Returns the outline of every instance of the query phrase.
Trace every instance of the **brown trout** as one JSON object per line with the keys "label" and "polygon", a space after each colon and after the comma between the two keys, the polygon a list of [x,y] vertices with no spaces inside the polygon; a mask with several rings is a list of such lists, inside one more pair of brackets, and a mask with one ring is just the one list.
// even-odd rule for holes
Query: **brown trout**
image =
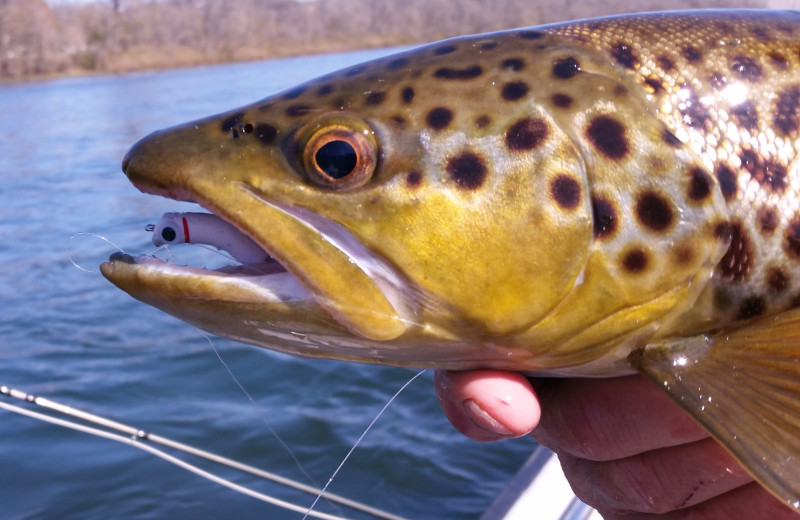
{"label": "brown trout", "polygon": [[213,271],[167,263],[151,257],[116,254],[102,268],[103,275],[134,297],[215,334],[297,355],[396,365],[450,369],[492,368],[576,376],[610,376],[637,371],[649,377],[690,413],[767,488],[790,507],[800,511],[800,309],[800,58],[800,13],[762,11],[705,11],[622,16],[456,38],[349,68],[228,113],[154,133],[134,146],[123,161],[123,171],[140,191],[198,203],[264,255],[262,261]]}

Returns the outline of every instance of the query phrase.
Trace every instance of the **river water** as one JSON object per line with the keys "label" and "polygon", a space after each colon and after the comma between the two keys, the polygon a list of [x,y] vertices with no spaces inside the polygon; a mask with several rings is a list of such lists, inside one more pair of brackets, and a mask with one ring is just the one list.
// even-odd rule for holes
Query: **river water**
{"label": "river water", "polygon": [[[117,249],[95,236],[75,233],[97,233],[134,254],[153,250],[144,227],[165,212],[190,206],[138,193],[120,171],[119,164],[129,145],[153,130],[243,105],[315,76],[388,52],[371,51],[136,74],[65,79],[0,87],[0,384],[37,394],[308,483],[305,473],[322,485],[370,421],[398,388],[413,375],[412,371],[335,362],[302,360],[217,338],[212,343],[235,377],[231,377],[209,342],[198,330],[135,300],[113,287],[97,272],[97,265]],[[0,410],[0,517],[7,519],[35,518],[86,519],[131,518],[301,518],[211,483],[132,447]],[[463,439],[442,416],[431,387],[432,374],[427,373],[410,385],[381,417],[332,484],[329,490],[412,519],[478,518],[535,446],[529,438],[486,446]],[[220,471],[239,483],[307,507],[314,498],[258,479]],[[339,510],[351,519],[370,517]],[[338,512],[325,503],[321,510]]]}

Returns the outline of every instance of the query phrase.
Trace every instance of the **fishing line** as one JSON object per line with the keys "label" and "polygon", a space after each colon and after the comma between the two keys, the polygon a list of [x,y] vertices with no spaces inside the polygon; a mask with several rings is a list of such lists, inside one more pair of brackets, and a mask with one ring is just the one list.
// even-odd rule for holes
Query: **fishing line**
{"label": "fishing line", "polygon": [[91,270],[83,267],[77,263],[73,257],[73,253],[70,246],[73,239],[79,236],[89,236],[101,239],[121,252],[126,253],[123,249],[106,237],[96,233],[86,232],[79,232],[70,236],[67,245],[67,254],[70,261],[75,267],[82,271],[93,274],[100,274],[100,271],[95,269]]}
{"label": "fishing line", "polygon": [[366,435],[377,421],[396,398],[415,380],[427,371],[427,368],[417,373],[408,380],[391,398],[382,408],[359,437],[330,477],[321,491],[307,510],[302,520],[304,520],[309,516],[313,516],[312,510],[316,505],[339,472]]}
{"label": "fishing line", "polygon": [[[27,415],[75,429],[134,446],[226,487],[247,495],[293,511],[304,513],[303,520],[309,517],[338,519],[343,518],[312,511],[323,497],[332,502],[335,508],[337,503],[362,511],[368,512],[376,517],[397,520],[401,518],[379,510],[365,511],[367,506],[327,493],[327,489],[364,438],[388,407],[406,387],[427,370],[422,370],[410,378],[389,400],[381,409],[355,442],[321,490],[313,478],[304,468],[292,450],[281,438],[273,428],[250,394],[239,381],[221,355],[212,339],[206,333],[200,333],[207,340],[217,358],[232,379],[257,411],[260,418],[271,434],[289,455],[302,474],[316,487],[306,486],[302,491],[317,494],[310,507],[304,509],[244,487],[212,474],[155,448],[136,442],[137,439],[152,440],[153,436],[138,430],[129,438],[77,424],[29,411],[22,415]],[[211,243],[192,243],[187,240],[186,244],[198,246],[236,262],[237,260],[232,253]],[[111,245],[124,254],[123,249],[107,238],[95,233],[82,232],[71,235],[70,241],[78,236],[85,235],[97,237]],[[95,416],[91,416],[108,428],[130,430],[127,426]],[[175,262],[172,252],[166,243],[159,243],[157,248],[148,254],[152,256],[163,248],[171,262]],[[85,272],[98,273],[100,271],[83,268],[73,258],[72,252],[68,244],[67,253],[72,265]],[[201,450],[184,445],[183,451],[197,455]],[[0,402],[0,407],[21,413],[19,408]],[[156,225],[148,224],[144,229],[149,232],[155,231]],[[258,475],[271,480],[284,478],[269,474],[270,476]],[[221,457],[208,453],[210,457],[198,455],[209,460]],[[246,265],[257,272],[261,271],[257,265]],[[1,387],[0,392],[9,395],[7,387]],[[292,487],[304,486],[290,480]],[[27,396],[29,402],[36,402],[37,398]],[[92,414],[83,414],[85,419]],[[227,465],[227,463],[216,460],[216,462]],[[251,473],[248,469],[237,468]]]}
{"label": "fishing line", "polygon": [[229,366],[224,360],[215,345],[210,336],[200,331],[202,336],[208,341],[217,358],[232,379],[246,397],[257,412],[259,417],[272,435],[289,455],[294,462],[296,466],[305,477],[319,490],[319,486],[313,478],[303,467],[299,460],[291,449],[276,432],[271,425],[263,411],[257,404],[250,394],[244,387],[234,374]]}
{"label": "fishing line", "polygon": [[[120,434],[37,412],[0,401],[0,408],[28,417],[118,442],[140,449],[195,474],[233,490],[281,508],[308,515],[308,511],[305,507],[299,506],[253,490],[211,473],[155,447],[148,445],[146,441],[163,446],[289,487],[310,494],[324,493],[326,499],[384,520],[404,520],[403,518],[378,509],[292,480],[158,435],[41,397],[31,395],[3,384],[0,388],[0,394],[18,399],[41,407],[51,411],[72,417],[122,433]],[[343,517],[319,512],[310,516],[327,520],[348,520]]]}

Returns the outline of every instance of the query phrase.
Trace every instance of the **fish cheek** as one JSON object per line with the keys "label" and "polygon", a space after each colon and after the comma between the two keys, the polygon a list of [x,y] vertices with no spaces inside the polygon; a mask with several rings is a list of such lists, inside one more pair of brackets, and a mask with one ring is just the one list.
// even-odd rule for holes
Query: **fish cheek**
{"label": "fish cheek", "polygon": [[[591,204],[578,151],[544,115],[540,121],[548,127],[541,140],[530,140],[530,147],[511,146],[501,153],[478,140],[448,147],[433,146],[428,149],[423,183],[414,189],[408,203],[391,208],[391,218],[362,217],[370,222],[348,223],[350,229],[369,230],[363,237],[369,246],[394,263],[411,280],[427,294],[434,295],[456,311],[468,325],[477,325],[489,334],[505,334],[523,329],[546,314],[559,303],[574,285],[584,266],[592,238]],[[429,165],[442,164],[440,171]],[[380,211],[390,212],[385,204]]]}

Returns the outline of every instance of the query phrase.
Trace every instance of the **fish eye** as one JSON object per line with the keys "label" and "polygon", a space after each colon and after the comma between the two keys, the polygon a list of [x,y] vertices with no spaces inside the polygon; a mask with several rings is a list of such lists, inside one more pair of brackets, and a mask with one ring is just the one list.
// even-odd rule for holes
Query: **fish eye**
{"label": "fish eye", "polygon": [[352,125],[340,119],[317,127],[301,147],[302,163],[309,179],[319,186],[337,190],[353,189],[362,186],[370,180],[376,171],[377,161],[377,146],[370,131],[360,120]]}
{"label": "fish eye", "polygon": [[315,156],[316,166],[329,177],[336,180],[343,179],[354,171],[358,163],[358,156],[356,150],[346,141],[341,140],[337,141],[330,141],[318,149]]}
{"label": "fish eye", "polygon": [[172,242],[177,236],[176,232],[173,228],[169,227],[166,227],[162,229],[161,235],[163,239],[167,242]]}

